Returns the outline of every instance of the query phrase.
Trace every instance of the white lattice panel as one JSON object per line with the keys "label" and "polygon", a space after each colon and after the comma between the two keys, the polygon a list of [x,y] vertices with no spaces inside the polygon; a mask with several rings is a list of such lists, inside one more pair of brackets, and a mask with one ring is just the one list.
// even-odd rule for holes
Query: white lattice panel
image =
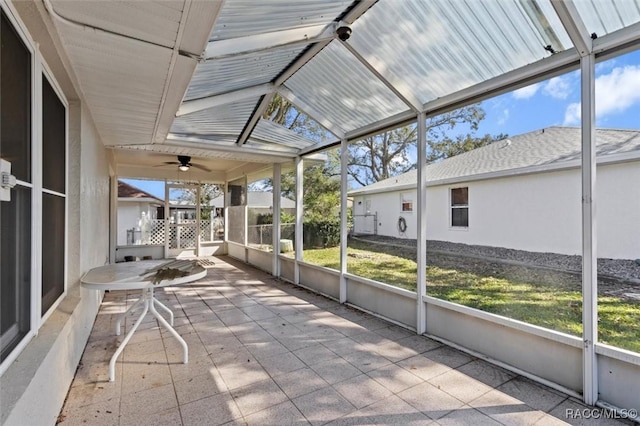
{"label": "white lattice panel", "polygon": [[165,241],[164,220],[152,220],[150,231],[149,243],[153,245],[164,245]]}
{"label": "white lattice panel", "polygon": [[177,249],[194,248],[196,245],[196,229],[195,225],[180,225],[176,226],[170,226],[170,242],[169,247],[173,249]]}

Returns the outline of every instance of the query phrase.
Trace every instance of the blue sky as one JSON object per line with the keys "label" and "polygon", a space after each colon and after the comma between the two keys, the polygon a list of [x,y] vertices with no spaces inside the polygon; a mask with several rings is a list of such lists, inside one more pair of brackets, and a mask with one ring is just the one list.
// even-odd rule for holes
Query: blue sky
{"label": "blue sky", "polygon": [[[575,71],[481,102],[487,116],[481,124],[479,133],[516,135],[550,126],[580,126],[580,73]],[[640,50],[596,64],[596,127],[633,129],[640,127]]]}
{"label": "blue sky", "polygon": [[[487,116],[480,124],[478,135],[490,134],[495,135],[502,133],[512,136],[551,126],[580,126],[580,79],[578,70],[481,102],[482,106]],[[640,129],[640,50],[596,64],[596,127],[632,129]],[[131,184],[164,199],[164,182],[123,179]]]}

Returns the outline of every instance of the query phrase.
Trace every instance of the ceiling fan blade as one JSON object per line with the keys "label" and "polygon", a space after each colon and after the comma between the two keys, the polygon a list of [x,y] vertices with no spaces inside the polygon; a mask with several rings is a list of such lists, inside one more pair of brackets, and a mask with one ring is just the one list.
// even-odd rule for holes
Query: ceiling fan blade
{"label": "ceiling fan blade", "polygon": [[207,167],[197,164],[191,164],[191,168],[192,167],[208,172],[211,172],[212,170],[207,168]]}
{"label": "ceiling fan blade", "polygon": [[163,163],[152,166],[155,167],[164,167],[168,165],[178,165],[181,163],[175,162],[163,162]]}

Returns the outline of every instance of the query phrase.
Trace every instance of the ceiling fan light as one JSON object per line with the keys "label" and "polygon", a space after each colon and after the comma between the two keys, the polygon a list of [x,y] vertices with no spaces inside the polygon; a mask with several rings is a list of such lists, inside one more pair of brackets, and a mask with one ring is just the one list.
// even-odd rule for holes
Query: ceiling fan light
{"label": "ceiling fan light", "polygon": [[178,167],[180,171],[187,171],[189,170],[189,166],[184,164],[180,164],[182,165],[178,165],[180,166]]}

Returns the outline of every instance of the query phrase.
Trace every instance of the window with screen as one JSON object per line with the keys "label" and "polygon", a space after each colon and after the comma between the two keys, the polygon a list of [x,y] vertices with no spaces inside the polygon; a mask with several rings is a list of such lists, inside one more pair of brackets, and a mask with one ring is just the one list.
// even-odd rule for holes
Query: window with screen
{"label": "window with screen", "polygon": [[455,188],[451,189],[451,227],[468,227],[469,223],[468,210],[469,212],[468,193],[468,187],[461,188]]}
{"label": "window with screen", "polygon": [[42,118],[43,134],[42,138],[43,148],[43,197],[42,236],[43,240],[42,255],[42,315],[46,313],[64,292],[65,286],[65,241],[66,229],[65,225],[66,209],[66,109],[46,77],[42,75]]}
{"label": "window with screen", "polygon": [[11,162],[11,170],[18,180],[17,184],[11,191],[11,201],[0,203],[0,362],[4,361],[28,334],[31,327],[30,321],[31,311],[31,202],[32,198],[31,155],[31,54],[4,12],[0,11],[0,157]]}
{"label": "window with screen", "polygon": [[401,211],[404,212],[412,212],[413,210],[413,203],[412,198],[410,194],[402,194],[401,197]]}

